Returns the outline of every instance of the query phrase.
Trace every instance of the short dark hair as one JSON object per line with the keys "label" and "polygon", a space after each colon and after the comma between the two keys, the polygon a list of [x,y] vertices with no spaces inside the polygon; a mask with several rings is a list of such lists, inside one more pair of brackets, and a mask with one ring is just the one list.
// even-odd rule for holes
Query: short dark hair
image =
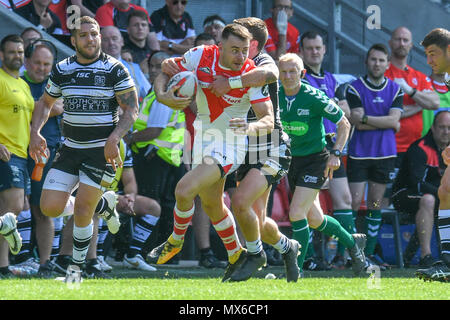
{"label": "short dark hair", "polygon": [[376,43],[371,46],[367,52],[366,57],[366,61],[365,59],[366,63],[370,54],[372,50],[380,51],[386,54],[389,60],[389,51],[385,44],[380,43]]}
{"label": "short dark hair", "polygon": [[225,25],[226,25],[226,23],[225,21],[221,16],[217,15],[213,15],[206,17],[203,22],[203,26],[204,26],[209,23],[215,21],[213,20],[217,20],[221,22]]}
{"label": "short dark hair", "polygon": [[6,45],[7,42],[21,43],[23,46],[24,42],[23,39],[17,34],[11,34],[6,36],[1,40],[0,45],[0,49],[3,53],[4,52]]}
{"label": "short dark hair", "polygon": [[252,36],[254,40],[258,41],[258,48],[257,46],[258,51],[261,51],[266,43],[268,38],[268,30],[266,25],[264,21],[258,18],[254,17],[245,17],[247,18],[233,19],[233,23],[239,24],[243,26],[248,29]]}
{"label": "short dark hair", "polygon": [[237,37],[242,40],[250,40],[253,38],[252,35],[248,29],[241,25],[239,24],[233,23],[225,26],[224,30],[222,32],[222,37],[223,41],[228,39],[230,35]]}
{"label": "short dark hair", "polygon": [[432,125],[434,126],[441,114],[450,113],[450,110],[446,109],[442,109],[444,110],[439,110],[439,111],[435,113],[433,123]]}
{"label": "short dark hair", "polygon": [[165,59],[170,58],[170,55],[164,51],[158,50],[160,51],[153,51],[149,57],[148,57],[147,61],[147,65],[150,69],[151,64],[151,60],[155,57],[157,58],[161,58]]}
{"label": "short dark hair", "polygon": [[450,31],[446,29],[442,28],[435,28],[427,34],[423,40],[422,39],[421,45],[425,48],[433,44],[445,51],[450,43]]}
{"label": "short dark hair", "polygon": [[303,47],[303,43],[304,39],[309,39],[311,40],[317,38],[315,37],[319,37],[322,39],[322,43],[324,43],[324,39],[322,35],[315,31],[311,30],[309,30],[302,34],[301,38],[300,39],[300,47],[304,48]]}
{"label": "short dark hair", "polygon": [[42,39],[42,33],[37,29],[33,27],[29,27],[25,28],[21,33],[20,36],[23,37],[23,35],[30,31],[33,31],[39,34]]}
{"label": "short dark hair", "polygon": [[[83,16],[81,17],[76,19],[74,24],[75,26],[79,24],[80,26],[83,24],[92,24],[97,25],[97,26],[100,31],[100,27],[97,21],[93,18],[89,16]],[[75,36],[78,30],[77,28],[73,27],[74,28],[69,28],[71,35],[71,36]]]}
{"label": "short dark hair", "polygon": [[132,10],[130,14],[128,15],[127,22],[127,26],[129,25],[132,18],[134,17],[138,17],[142,19],[147,21],[148,23],[149,18],[146,12],[142,10]]}
{"label": "short dark hair", "polygon": [[195,38],[194,43],[194,47],[198,46],[198,42],[201,41],[211,41],[211,40],[215,42],[215,39],[211,34],[207,33],[201,33]]}

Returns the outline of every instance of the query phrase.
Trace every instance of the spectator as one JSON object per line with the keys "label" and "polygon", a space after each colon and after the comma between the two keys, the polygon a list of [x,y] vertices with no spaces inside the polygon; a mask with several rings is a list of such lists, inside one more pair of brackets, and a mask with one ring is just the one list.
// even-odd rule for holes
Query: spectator
{"label": "spectator", "polygon": [[[41,181],[31,181],[31,191],[30,202],[31,212],[34,218],[37,244],[39,250],[40,266],[38,272],[38,276],[43,277],[51,277],[51,272],[50,257],[52,246],[54,232],[52,218],[43,215],[40,209],[40,198],[45,177],[52,163],[60,144],[61,140],[60,122],[63,111],[63,104],[61,98],[52,109],[48,120],[42,129],[42,135],[47,139],[47,147],[51,153],[47,163],[44,168],[44,172]],[[40,40],[29,45],[25,52],[25,60],[26,70],[22,78],[27,82],[30,87],[34,100],[38,101],[42,95],[55,60],[56,50],[48,41]],[[28,173],[31,174],[36,162],[28,155]]]}
{"label": "spectator", "polygon": [[11,273],[8,268],[8,252],[3,244],[3,238],[7,241],[13,254],[17,254],[21,247],[21,239],[16,229],[16,216],[23,210],[25,190],[30,182],[27,167],[28,146],[30,139],[30,124],[34,106],[34,101],[29,87],[24,80],[19,77],[19,70],[24,61],[24,50],[22,38],[18,35],[8,35],[1,40],[0,47],[0,57],[2,64],[0,71],[0,99],[1,103],[0,112],[0,233],[3,237],[0,241],[0,277],[9,277]]}
{"label": "spectator", "polygon": [[143,73],[138,64],[131,62],[131,63],[126,61],[122,58],[121,53],[123,46],[123,39],[121,34],[118,28],[114,26],[109,26],[102,28],[101,32],[102,38],[102,49],[104,52],[121,61],[128,70],[133,79],[135,83],[137,92],[141,101],[147,94],[151,87],[150,84]]}
{"label": "spectator", "polygon": [[161,50],[165,51],[170,55],[181,55],[193,47],[194,41],[196,36],[191,16],[185,11],[185,7],[187,4],[187,0],[165,0],[166,5],[158,10],[152,13],[151,20],[153,23],[160,45]]}
{"label": "spectator", "polygon": [[[448,46],[445,41],[445,36],[442,40],[443,33],[448,35],[448,31],[443,29],[434,29],[429,34],[426,39],[432,42],[431,46],[428,42],[424,43],[428,45],[425,49],[427,54],[427,63],[431,66],[432,70],[430,77],[432,80],[432,85],[435,91],[438,95],[440,99],[440,105],[438,110],[450,110],[450,97],[449,86],[446,82],[446,74],[445,62],[448,58],[450,54],[449,51]],[[423,110],[423,122],[424,122],[422,135],[426,134],[431,126],[436,111],[430,110]]]}
{"label": "spectator", "polygon": [[218,15],[213,15],[205,18],[203,22],[204,33],[206,33],[212,35],[214,39],[216,44],[218,44],[221,40],[222,31],[226,25],[226,23],[224,19]]}
{"label": "spectator", "polygon": [[[24,42],[24,48],[28,47],[30,43],[34,42],[39,39],[43,39],[41,32],[39,32],[36,28],[32,27],[28,27],[22,31],[21,36]],[[20,69],[20,75],[23,75],[26,68],[25,63]]]}
{"label": "spectator", "polygon": [[[11,10],[15,10],[15,9],[23,6],[32,1],[30,0],[12,0],[14,1],[8,0],[0,0],[0,5],[4,6],[6,8]],[[11,3],[12,1],[12,5]]]}
{"label": "spectator", "polygon": [[[134,155],[134,169],[140,194],[155,200],[161,205],[161,219],[159,226],[157,244],[165,240],[170,234],[172,227],[175,202],[174,193],[177,182],[185,173],[184,165],[181,165],[181,158],[184,141],[185,116],[183,111],[176,111],[157,101],[153,89],[145,98],[140,110],[140,114],[133,127],[134,132],[125,136],[124,141],[132,148]],[[155,52],[149,59],[150,80],[152,84],[157,75],[161,73],[161,62],[169,56],[164,52]]]}
{"label": "spectator", "polygon": [[293,16],[292,0],[273,0],[273,5],[271,10],[272,14],[272,17],[265,20],[269,33],[269,37],[265,47],[266,52],[276,60],[284,53],[299,53],[300,34],[297,28],[287,21]]}
{"label": "spectator", "polygon": [[[125,47],[129,49],[132,55],[134,62],[140,65],[145,74],[148,74],[147,66],[149,65],[147,60],[153,50],[151,49],[155,47],[159,44],[152,44],[149,40],[150,28],[148,23],[146,14],[142,11],[137,10],[129,14],[128,20],[127,33],[124,37],[124,41]],[[157,41],[155,37],[154,39],[155,43]]]}
{"label": "spectator", "polygon": [[392,200],[395,208],[399,211],[407,213],[415,217],[416,229],[419,240],[421,252],[419,264],[420,267],[428,268],[435,262],[431,255],[431,249],[430,245],[434,222],[439,207],[438,190],[443,173],[446,167],[442,159],[441,152],[449,145],[450,139],[450,112],[446,111],[440,111],[436,116],[430,131],[426,135],[415,142],[409,147],[404,157],[398,174],[394,183]]}
{"label": "spectator", "polygon": [[397,155],[396,168],[399,168],[403,156],[410,144],[420,138],[422,134],[423,123],[422,118],[422,109],[436,110],[439,106],[439,97],[433,90],[430,79],[425,75],[419,71],[415,70],[407,64],[408,55],[413,46],[411,31],[404,27],[398,27],[392,34],[389,44],[391,51],[391,57],[389,66],[386,71],[385,76],[399,84],[405,94],[403,105],[403,113],[400,120],[400,131],[396,133]]}
{"label": "spectator", "polygon": [[387,266],[374,253],[378,233],[381,223],[381,201],[386,189],[386,185],[393,181],[397,149],[394,135],[399,126],[399,122],[402,110],[403,100],[403,92],[398,84],[384,76],[389,63],[389,56],[388,49],[382,44],[375,44],[368,50],[366,58],[367,75],[351,82],[346,93],[346,97],[351,110],[351,122],[356,127],[348,145],[348,152],[347,171],[349,184],[352,197],[352,210],[358,212],[365,193],[366,184],[368,181],[366,226],[367,232],[367,243],[365,253],[370,264],[378,264],[383,270]]}
{"label": "spectator", "polygon": [[52,12],[58,17],[61,23],[62,34],[67,36],[70,35],[70,30],[69,30],[67,25],[68,15],[67,9],[70,4],[70,0],[61,0],[57,1],[51,1],[48,8]]}
{"label": "spectator", "polygon": [[38,27],[38,28],[50,34],[63,34],[62,25],[60,20],[57,15],[50,10],[49,7],[51,0],[33,0],[27,4],[16,9],[15,12]]}
{"label": "spectator", "polygon": [[29,28],[25,28],[20,35],[24,42],[24,48],[27,48],[30,43],[34,42],[39,39],[42,39],[42,35],[40,31],[33,27],[27,27]]}
{"label": "spectator", "polygon": [[[125,61],[129,63],[133,62],[133,58],[130,49],[123,47],[122,46],[121,54],[121,58]],[[146,75],[145,75],[147,79],[149,78],[148,74]]]}
{"label": "spectator", "polygon": [[76,5],[80,8],[80,12],[81,16],[89,16],[93,18],[95,18],[96,13],[99,8],[107,2],[107,0],[88,0],[90,1],[84,0],[70,0],[72,5]]}
{"label": "spectator", "polygon": [[[300,43],[301,52],[305,66],[306,71],[305,80],[314,87],[323,91],[330,99],[334,99],[344,112],[347,118],[350,118],[350,110],[343,91],[338,85],[336,80],[332,74],[322,69],[322,65],[326,50],[322,36],[313,31],[308,31],[302,35]],[[356,233],[355,224],[353,218],[351,203],[351,195],[348,183],[345,165],[341,161],[341,166],[333,173],[333,179],[329,180],[329,191],[332,199],[333,207],[333,215],[346,230],[350,233]],[[345,248],[339,244],[337,254],[331,263],[338,268],[343,268],[345,264],[344,257]],[[305,269],[314,268],[326,267],[323,262],[319,260],[313,255],[313,259],[307,259]],[[336,134],[336,125],[324,117],[325,133],[331,137]],[[331,150],[333,146],[334,138],[330,138],[327,144],[327,148]]]}

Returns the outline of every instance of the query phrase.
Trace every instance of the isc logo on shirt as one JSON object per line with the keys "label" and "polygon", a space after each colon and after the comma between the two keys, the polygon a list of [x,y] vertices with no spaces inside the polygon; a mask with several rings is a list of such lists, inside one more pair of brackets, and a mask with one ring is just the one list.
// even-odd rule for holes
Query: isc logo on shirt
{"label": "isc logo on shirt", "polygon": [[76,77],[79,78],[89,78],[90,74],[91,73],[83,72],[78,72]]}

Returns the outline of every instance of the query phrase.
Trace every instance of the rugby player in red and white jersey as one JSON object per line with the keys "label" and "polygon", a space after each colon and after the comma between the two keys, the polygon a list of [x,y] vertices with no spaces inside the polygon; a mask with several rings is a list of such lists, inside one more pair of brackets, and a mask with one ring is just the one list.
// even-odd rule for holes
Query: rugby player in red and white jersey
{"label": "rugby player in red and white jersey", "polygon": [[[246,28],[237,24],[230,24],[225,27],[222,34],[222,42],[218,45],[195,47],[186,53],[177,62],[180,69],[194,71],[200,84],[196,97],[197,109],[197,117],[194,123],[195,133],[193,152],[193,170],[188,172],[178,183],[175,191],[176,203],[174,210],[174,230],[168,240],[150,252],[150,259],[162,264],[168,261],[181,250],[185,233],[194,213],[194,199],[196,195],[200,196],[204,210],[210,218],[227,251],[230,264],[225,273],[224,279],[228,279],[232,272],[245,260],[242,247],[238,239],[234,220],[230,211],[223,203],[223,194],[225,177],[236,170],[244,161],[247,149],[247,135],[267,135],[274,127],[274,119],[269,92],[261,87],[242,87],[240,76],[255,68],[253,61],[248,59],[248,52],[252,36]],[[175,109],[184,109],[189,103],[189,99],[173,97],[176,86],[169,90],[164,90],[170,77],[166,74],[161,74],[155,81],[155,93],[161,102]],[[213,94],[209,86],[219,74],[237,82],[233,89],[226,94],[219,97]],[[246,120],[249,107],[252,107],[259,120],[248,124]]]}

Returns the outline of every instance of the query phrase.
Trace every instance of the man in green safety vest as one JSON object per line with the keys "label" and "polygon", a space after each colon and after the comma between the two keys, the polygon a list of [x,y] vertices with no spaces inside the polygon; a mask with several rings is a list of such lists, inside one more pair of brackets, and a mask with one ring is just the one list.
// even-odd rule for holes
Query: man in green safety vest
{"label": "man in green safety vest", "polygon": [[[154,91],[152,89],[142,102],[138,118],[133,127],[133,132],[125,136],[124,141],[131,147],[134,157],[134,169],[140,194],[156,200],[161,206],[161,212],[160,229],[158,235],[165,240],[170,234],[173,222],[172,212],[175,204],[174,191],[178,180],[185,174],[185,166],[181,165],[185,131],[185,115],[183,111],[176,111],[157,101]],[[163,52],[155,52],[149,59],[149,70],[151,83],[161,71],[161,62],[169,56]]]}

